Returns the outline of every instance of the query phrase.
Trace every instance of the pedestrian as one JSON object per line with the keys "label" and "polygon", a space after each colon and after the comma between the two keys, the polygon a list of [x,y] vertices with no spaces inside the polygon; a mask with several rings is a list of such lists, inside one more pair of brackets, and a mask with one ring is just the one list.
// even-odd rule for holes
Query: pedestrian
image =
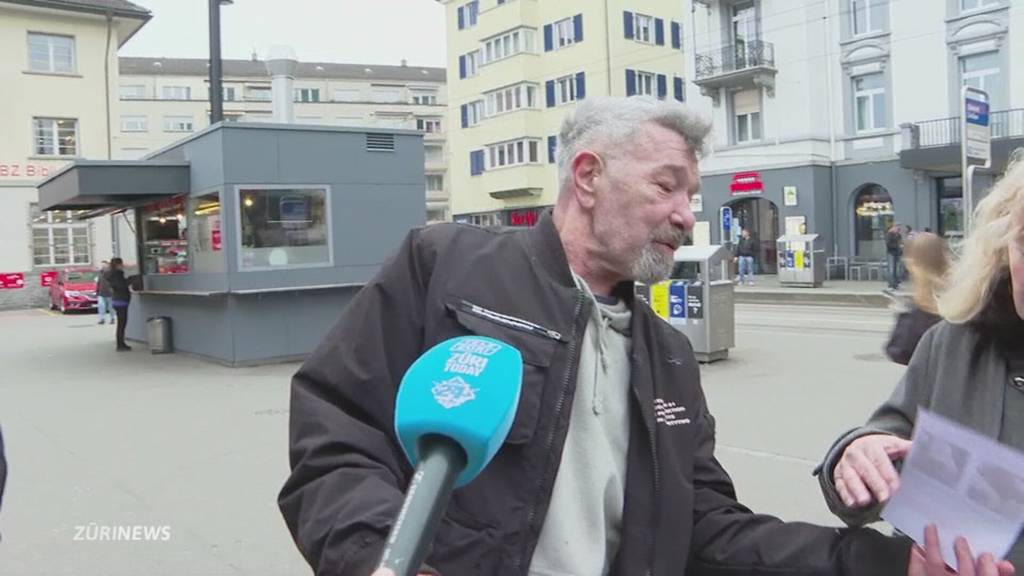
{"label": "pedestrian", "polygon": [[107,275],[110,268],[110,262],[105,260],[102,263],[97,279],[96,291],[97,297],[97,310],[99,318],[98,324],[104,324],[108,317],[111,324],[115,323],[114,316],[115,318],[114,309],[112,305],[112,299],[113,293]]}
{"label": "pedestrian", "polygon": [[131,347],[125,342],[125,331],[128,318],[128,309],[131,298],[130,280],[125,275],[123,261],[120,257],[111,258],[109,269],[105,275],[112,291],[111,304],[117,317],[116,340],[116,351],[130,351]]}
{"label": "pedestrian", "polygon": [[902,251],[903,238],[898,224],[893,224],[889,229],[885,237],[885,241],[888,264],[888,275],[889,277],[888,288],[893,291],[899,288],[900,280],[900,266]]}
{"label": "pedestrian", "polygon": [[[451,497],[422,573],[465,575],[682,576],[686,574],[805,575],[945,574],[935,539],[929,539],[927,564],[904,537],[888,537],[870,529],[836,530],[754,514],[737,501],[731,480],[714,456],[714,424],[700,387],[700,371],[688,339],[633,298],[635,281],[651,284],[669,277],[674,253],[696,224],[689,200],[700,188],[698,160],[711,126],[678,104],[646,97],[586,99],[578,103],[560,130],[558,151],[559,189],[555,205],[531,228],[497,230],[443,223],[411,231],[397,253],[349,303],[341,320],[294,376],[291,389],[290,474],[279,495],[279,506],[297,545],[317,575],[369,576],[375,569],[412,473],[395,438],[393,419],[398,383],[413,360],[436,343],[466,333],[497,338],[518,348],[525,359],[521,399],[507,440],[485,471]],[[976,563],[985,576],[1011,573],[987,556]],[[973,575],[976,562],[961,549],[961,565]]]}
{"label": "pedestrian", "polygon": [[944,240],[931,233],[919,232],[905,243],[904,262],[913,285],[913,294],[908,309],[900,314],[886,346],[886,352],[890,359],[900,364],[907,365],[921,338],[928,329],[939,321],[937,298],[939,292],[944,286],[949,265],[948,248]]}
{"label": "pedestrian", "polygon": [[741,232],[741,237],[737,243],[735,256],[734,259],[738,261],[738,267],[739,275],[736,283],[741,284],[745,283],[750,286],[754,285],[753,281],[755,261],[758,251],[758,247],[748,228],[744,228]]}
{"label": "pedestrian", "polygon": [[[944,319],[924,334],[911,359],[908,368],[889,400],[877,409],[865,425],[843,435],[830,449],[818,471],[822,491],[831,510],[851,527],[877,521],[881,507],[900,485],[893,462],[906,455],[919,408],[924,408],[955,421],[1014,448],[1024,451],[1024,162],[1013,165],[975,210],[974,224],[950,273],[949,287],[938,300],[938,311]],[[1024,565],[1024,541],[1018,539],[1007,558],[1018,566]],[[917,262],[918,247],[909,248],[910,262]]]}

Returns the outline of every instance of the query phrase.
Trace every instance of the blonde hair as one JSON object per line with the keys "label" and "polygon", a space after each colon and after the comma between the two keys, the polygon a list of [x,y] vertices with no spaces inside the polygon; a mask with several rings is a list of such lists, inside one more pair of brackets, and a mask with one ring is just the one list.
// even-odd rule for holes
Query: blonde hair
{"label": "blonde hair", "polygon": [[933,233],[925,232],[916,234],[906,244],[904,253],[906,265],[911,277],[914,288],[913,301],[918,308],[933,314],[938,314],[937,295],[944,288],[949,267],[948,249],[944,240]]}
{"label": "blonde hair", "polygon": [[1024,226],[1024,161],[1019,148],[1005,174],[978,205],[975,211],[973,228],[958,250],[958,257],[951,274],[948,288],[938,301],[939,312],[949,322],[961,324],[977,319],[990,304],[1000,283],[1006,280],[1009,270],[1008,248]]}

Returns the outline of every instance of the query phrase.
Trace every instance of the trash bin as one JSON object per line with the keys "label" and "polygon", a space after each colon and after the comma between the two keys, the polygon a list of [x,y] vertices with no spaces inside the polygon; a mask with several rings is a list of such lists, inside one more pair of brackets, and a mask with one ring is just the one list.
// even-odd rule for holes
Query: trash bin
{"label": "trash bin", "polygon": [[735,346],[735,302],[731,272],[732,253],[725,247],[718,245],[705,246],[686,246],[678,248],[674,256],[675,265],[669,280],[651,286],[636,284],[637,297],[652,307],[656,313],[689,338],[698,361],[707,363],[727,358],[729,349]]}
{"label": "trash bin", "polygon": [[148,343],[151,354],[169,353],[173,351],[172,341],[171,318],[167,317],[150,317],[147,322],[148,334]]}

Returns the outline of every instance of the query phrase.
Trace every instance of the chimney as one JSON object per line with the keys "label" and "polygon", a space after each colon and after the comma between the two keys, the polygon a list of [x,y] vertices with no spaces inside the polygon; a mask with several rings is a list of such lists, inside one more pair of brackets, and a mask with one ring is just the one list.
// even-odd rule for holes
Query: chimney
{"label": "chimney", "polygon": [[266,63],[267,69],[272,78],[272,97],[273,121],[279,123],[294,123],[294,96],[293,89],[294,73],[298,65],[294,50],[288,46],[272,46],[269,51]]}
{"label": "chimney", "polygon": [[402,59],[401,62],[401,67],[406,67],[407,65],[407,61],[406,59]]}
{"label": "chimney", "polygon": [[258,56],[257,52],[254,48],[251,54],[251,61],[253,62],[257,62],[258,60]]}

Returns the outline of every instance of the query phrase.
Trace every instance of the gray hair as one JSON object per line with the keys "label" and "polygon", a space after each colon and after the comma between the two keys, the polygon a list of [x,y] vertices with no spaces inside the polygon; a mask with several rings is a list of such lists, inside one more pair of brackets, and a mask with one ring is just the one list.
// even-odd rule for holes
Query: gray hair
{"label": "gray hair", "polygon": [[607,157],[619,150],[627,149],[639,128],[646,123],[654,123],[678,133],[699,158],[706,153],[706,140],[711,130],[710,122],[689,109],[677,103],[659,100],[648,96],[604,97],[588,98],[580,102],[574,112],[566,116],[558,136],[557,157],[560,184],[564,187],[571,177],[572,160],[580,150],[592,149]]}

